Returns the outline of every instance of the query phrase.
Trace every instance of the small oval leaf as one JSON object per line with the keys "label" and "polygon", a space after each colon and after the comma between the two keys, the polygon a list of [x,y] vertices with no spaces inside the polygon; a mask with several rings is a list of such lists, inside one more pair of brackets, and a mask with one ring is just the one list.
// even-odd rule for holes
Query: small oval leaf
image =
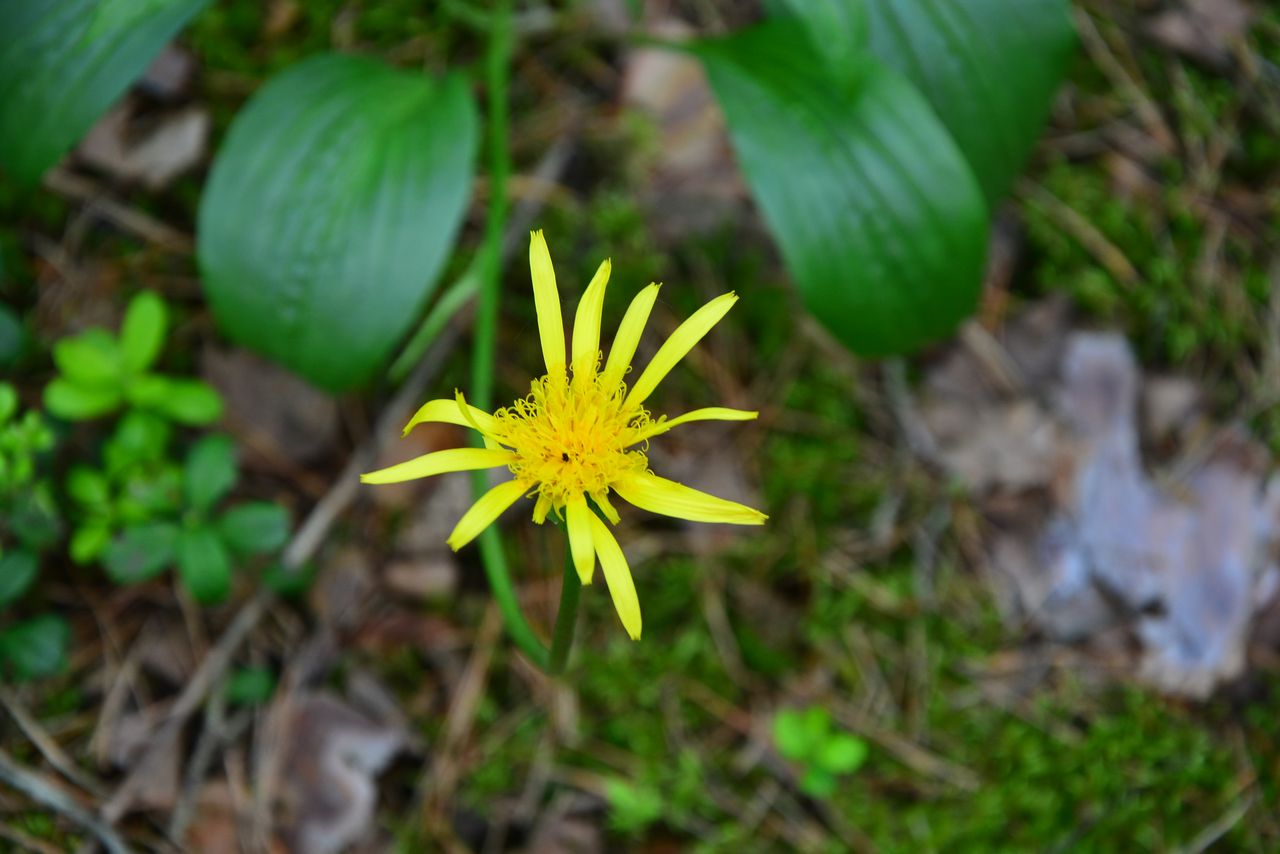
{"label": "small oval leaf", "polygon": [[448,255],[466,209],[474,170],[478,122],[473,101],[460,76],[435,81],[354,56],[324,55],[297,64],[267,83],[238,115],[213,166],[198,216],[198,259],[210,305],[226,334],[332,391],[349,388],[370,379],[418,316]]}

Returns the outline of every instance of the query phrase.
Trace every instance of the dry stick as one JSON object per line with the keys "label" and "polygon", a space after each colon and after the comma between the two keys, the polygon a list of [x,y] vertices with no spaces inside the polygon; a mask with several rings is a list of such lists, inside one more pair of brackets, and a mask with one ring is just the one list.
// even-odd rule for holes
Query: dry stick
{"label": "dry stick", "polygon": [[[282,561],[287,568],[296,569],[306,562],[319,548],[334,522],[356,498],[360,472],[366,469],[384,440],[399,432],[460,334],[451,326],[444,331],[381,414],[370,437],[355,452],[327,495],[315,506],[284,551]],[[173,730],[181,729],[224,675],[234,655],[274,601],[274,594],[261,589],[244,606],[205,658],[173,706],[166,721],[147,750],[101,810],[107,822],[115,823],[130,809],[147,768],[156,758],[151,754],[168,742]],[[572,138],[566,136],[553,145],[534,172],[546,187],[554,184],[567,165],[574,146]],[[526,231],[542,205],[543,198],[531,198],[517,208],[503,237],[504,259],[519,245],[518,236]]]}
{"label": "dry stick", "polygon": [[103,790],[101,784],[82,771],[45,730],[26,710],[9,689],[0,687],[0,701],[18,726],[51,766],[69,781],[92,795],[99,796]]}
{"label": "dry stick", "polygon": [[130,850],[110,826],[79,805],[72,797],[37,773],[15,762],[8,753],[0,749],[0,781],[23,793],[36,802],[63,816],[93,835],[110,854],[128,854]]}

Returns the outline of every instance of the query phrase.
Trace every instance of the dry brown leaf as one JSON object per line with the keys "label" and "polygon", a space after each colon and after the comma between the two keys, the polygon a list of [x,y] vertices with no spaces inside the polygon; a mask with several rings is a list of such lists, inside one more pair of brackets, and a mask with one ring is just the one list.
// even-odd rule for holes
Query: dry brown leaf
{"label": "dry brown leaf", "polygon": [[76,149],[80,159],[122,181],[140,183],[153,190],[162,189],[178,176],[197,165],[205,155],[210,128],[209,115],[203,107],[191,106],[163,114],[147,122],[145,128],[134,126],[144,124],[137,120],[134,101],[127,99],[103,116]]}
{"label": "dry brown leaf", "polygon": [[1232,49],[1244,39],[1255,16],[1254,10],[1242,0],[1182,0],[1184,1],[1152,17],[1146,24],[1146,30],[1154,39],[1168,48],[1214,67],[1221,67],[1229,61]]}

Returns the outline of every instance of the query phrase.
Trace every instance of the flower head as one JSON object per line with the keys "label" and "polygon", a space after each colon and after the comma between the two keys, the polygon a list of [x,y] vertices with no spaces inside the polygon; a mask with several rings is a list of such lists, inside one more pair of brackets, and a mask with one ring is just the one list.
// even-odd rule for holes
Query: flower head
{"label": "flower head", "polygon": [[686,422],[705,420],[751,420],[757,412],[715,407],[699,409],[674,418],[654,418],[644,404],[657,385],[730,309],[738,298],[731,292],[711,300],[677,328],[629,388],[624,381],[660,286],[651,283],[636,296],[624,316],[603,366],[600,345],[601,315],[611,264],[604,260],[578,303],[568,355],[558,290],[546,241],[540,231],[531,234],[530,264],[541,345],[547,373],[531,383],[529,394],[490,414],[467,404],[462,395],[428,402],[411,419],[404,432],[423,422],[446,422],[475,429],[483,436],[485,447],[442,450],[362,476],[365,483],[391,483],[454,471],[507,467],[514,477],[490,489],[462,516],[447,541],[454,551],[467,544],[521,497],[534,497],[533,520],[541,524],[550,512],[565,520],[573,562],[583,584],[590,584],[598,558],[622,623],[633,639],[641,634],[640,610],[630,571],[621,549],[605,521],[616,525],[620,519],[610,500],[611,493],[650,512],[701,522],[761,525],[768,517],[752,508],[695,490],[649,472],[646,453],[648,440]]}

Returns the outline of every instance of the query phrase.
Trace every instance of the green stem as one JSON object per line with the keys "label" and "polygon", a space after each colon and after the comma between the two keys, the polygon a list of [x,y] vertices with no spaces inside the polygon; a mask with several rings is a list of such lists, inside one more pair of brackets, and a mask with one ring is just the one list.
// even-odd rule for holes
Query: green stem
{"label": "green stem", "polygon": [[571,549],[566,549],[564,572],[560,600],[546,672],[554,676],[563,675],[574,637],[580,592],[582,585],[573,562]]}
{"label": "green stem", "polygon": [[[510,0],[498,0],[491,17],[485,70],[488,90],[488,140],[491,196],[482,251],[480,284],[473,349],[471,403],[482,409],[492,409],[495,352],[501,266],[501,247],[509,206],[507,184],[511,169],[508,145],[508,85],[513,46]],[[478,537],[484,569],[507,630],[513,641],[536,665],[545,670],[548,664],[548,652],[532,629],[521,610],[508,569],[501,538],[495,525],[488,528]],[[490,488],[484,472],[476,472],[473,477],[473,488],[477,498]]]}

